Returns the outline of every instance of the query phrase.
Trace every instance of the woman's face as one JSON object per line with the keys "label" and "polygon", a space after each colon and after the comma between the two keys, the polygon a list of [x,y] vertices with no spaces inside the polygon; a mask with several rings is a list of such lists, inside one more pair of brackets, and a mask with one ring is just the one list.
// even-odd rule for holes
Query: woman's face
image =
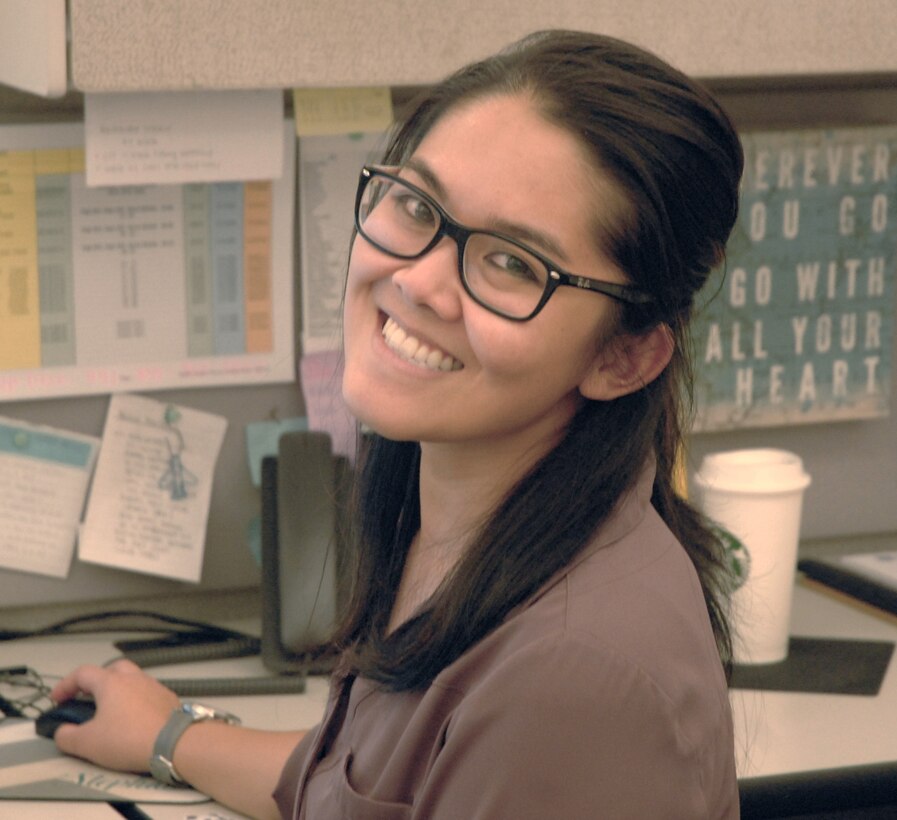
{"label": "woman's face", "polygon": [[[356,236],[350,260],[344,314],[345,354],[344,397],[356,417],[390,439],[481,445],[502,442],[512,447],[548,450],[567,426],[580,400],[580,387],[595,377],[595,366],[613,329],[614,306],[609,298],[570,287],[559,287],[543,310],[529,322],[512,322],[481,307],[466,294],[458,275],[457,244],[447,237],[425,256],[412,261],[392,258]],[[545,120],[525,96],[496,96],[467,103],[448,112],[428,133],[401,174],[434,197],[455,219],[467,226],[510,233],[570,272],[621,283],[625,279],[595,246],[594,224],[613,217],[618,196],[588,161],[576,138]],[[409,360],[417,352],[423,362]]]}

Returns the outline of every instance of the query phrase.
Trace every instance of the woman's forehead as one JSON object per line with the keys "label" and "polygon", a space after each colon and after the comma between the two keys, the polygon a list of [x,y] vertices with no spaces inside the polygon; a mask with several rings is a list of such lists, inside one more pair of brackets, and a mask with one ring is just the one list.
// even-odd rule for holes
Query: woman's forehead
{"label": "woman's forehead", "polygon": [[[568,130],[548,120],[531,95],[509,94],[473,99],[449,109],[424,136],[406,165],[451,214],[460,220],[482,224],[483,219],[529,222],[552,234],[578,231],[594,245],[596,227],[609,227],[624,211],[625,200],[610,175],[598,166],[585,144]],[[566,248],[569,237],[559,243]]]}

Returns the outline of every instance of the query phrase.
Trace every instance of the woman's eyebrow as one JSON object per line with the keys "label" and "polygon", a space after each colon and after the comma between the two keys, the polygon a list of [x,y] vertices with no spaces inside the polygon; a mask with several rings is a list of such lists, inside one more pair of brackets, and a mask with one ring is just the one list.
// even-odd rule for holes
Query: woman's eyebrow
{"label": "woman's eyebrow", "polygon": [[447,191],[433,170],[422,160],[412,157],[403,164],[403,168],[413,170],[433,192],[439,199],[443,200],[447,198]]}
{"label": "woman's eyebrow", "polygon": [[489,229],[514,238],[521,242],[539,247],[542,252],[569,265],[569,259],[557,242],[544,232],[522,224],[497,218],[490,220]]}
{"label": "woman's eyebrow", "polygon": [[[569,263],[568,258],[557,241],[544,232],[527,225],[496,217],[488,220],[488,225],[481,226],[483,230],[494,231],[514,238],[522,242],[539,246],[543,252],[557,258],[564,263]],[[441,203],[445,202],[449,197],[446,189],[436,174],[424,160],[413,157],[404,162],[403,167],[416,173]]]}

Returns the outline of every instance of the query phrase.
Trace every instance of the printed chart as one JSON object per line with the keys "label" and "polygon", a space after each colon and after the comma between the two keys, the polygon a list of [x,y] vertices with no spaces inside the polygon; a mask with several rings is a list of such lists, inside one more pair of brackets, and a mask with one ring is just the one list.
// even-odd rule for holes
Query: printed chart
{"label": "printed chart", "polygon": [[86,187],[82,124],[0,127],[0,400],[208,385],[294,380],[292,293],[293,141],[289,124],[285,124],[283,177],[273,181]]}

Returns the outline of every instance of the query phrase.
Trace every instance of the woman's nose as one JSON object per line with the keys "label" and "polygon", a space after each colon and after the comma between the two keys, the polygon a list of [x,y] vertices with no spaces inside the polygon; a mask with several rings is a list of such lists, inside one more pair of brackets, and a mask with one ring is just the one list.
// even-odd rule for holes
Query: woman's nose
{"label": "woman's nose", "polygon": [[443,319],[449,321],[459,318],[461,314],[462,287],[459,274],[459,249],[456,241],[448,237],[443,237],[441,241],[425,255],[416,259],[404,261],[394,272],[392,278],[394,283],[407,301],[418,306],[428,307]]}

